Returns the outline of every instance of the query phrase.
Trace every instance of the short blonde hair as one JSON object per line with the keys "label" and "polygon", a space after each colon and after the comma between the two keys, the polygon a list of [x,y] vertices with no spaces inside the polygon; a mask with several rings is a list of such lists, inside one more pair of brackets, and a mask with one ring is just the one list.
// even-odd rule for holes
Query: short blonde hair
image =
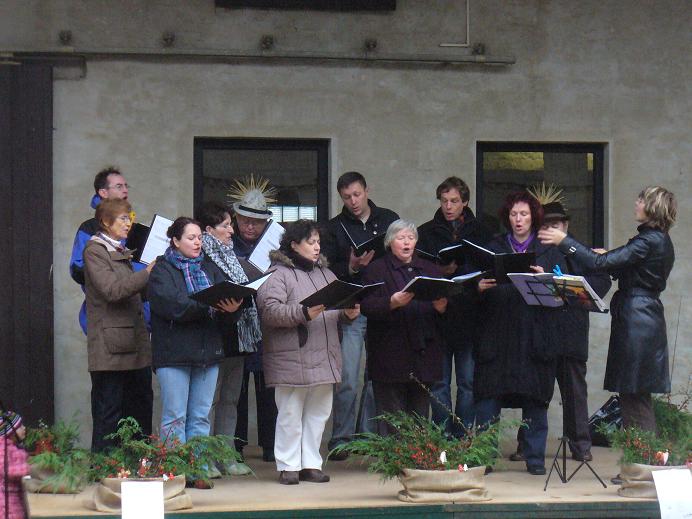
{"label": "short blonde hair", "polygon": [[644,202],[644,211],[650,226],[658,228],[666,232],[674,225],[677,214],[677,202],[673,193],[665,188],[660,186],[648,186],[639,193],[638,198]]}
{"label": "short blonde hair", "polygon": [[403,219],[398,219],[391,223],[386,232],[384,240],[384,245],[385,249],[390,249],[391,242],[393,241],[397,233],[403,230],[407,230],[411,231],[414,235],[416,240],[418,240],[418,232],[416,226],[414,222]]}

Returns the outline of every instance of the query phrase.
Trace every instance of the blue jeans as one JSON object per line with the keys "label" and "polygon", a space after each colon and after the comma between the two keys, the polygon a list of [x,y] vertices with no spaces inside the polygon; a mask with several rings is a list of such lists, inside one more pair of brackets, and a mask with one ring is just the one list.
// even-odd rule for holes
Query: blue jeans
{"label": "blue jeans", "polygon": [[367,320],[362,314],[352,322],[342,326],[343,335],[341,344],[342,362],[341,383],[336,385],[334,389],[333,414],[333,425],[332,436],[329,442],[329,448],[331,449],[350,440],[355,432],[376,432],[376,424],[371,420],[375,415],[375,406],[371,382],[366,379],[361,396],[360,407],[360,414],[357,413],[357,402],[360,366],[364,350]]}
{"label": "blue jeans", "polygon": [[188,439],[198,436],[208,436],[210,429],[209,416],[215,392],[219,369],[218,364],[206,368],[185,366],[179,367],[167,367],[157,368],[156,373],[161,389],[162,412],[161,423],[161,437],[170,440],[175,436],[184,444]]}
{"label": "blue jeans", "polygon": [[[437,424],[447,423],[446,430],[458,438],[464,435],[464,428],[469,429],[474,426],[475,414],[473,391],[473,382],[474,364],[472,354],[472,346],[471,342],[453,347],[445,347],[443,351],[443,376],[442,380],[431,385],[431,392],[435,398],[431,398],[432,420]],[[456,398],[456,405],[452,407],[451,390],[452,363],[454,363],[457,387]],[[450,416],[451,409],[454,409],[454,414],[463,422],[463,427]]]}
{"label": "blue jeans", "polygon": [[[545,467],[545,453],[548,429],[547,407],[528,400],[522,408],[522,419],[528,423],[528,427],[524,429],[522,451],[525,457],[527,467]],[[480,427],[498,420],[502,406],[502,401],[498,399],[486,399],[475,402],[476,418]]]}

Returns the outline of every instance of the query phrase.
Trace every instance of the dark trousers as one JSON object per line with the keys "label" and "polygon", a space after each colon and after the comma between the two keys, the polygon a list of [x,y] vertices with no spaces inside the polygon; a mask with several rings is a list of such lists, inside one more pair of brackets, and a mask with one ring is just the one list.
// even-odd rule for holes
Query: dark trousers
{"label": "dark trousers", "polygon": [[[527,467],[545,466],[545,453],[548,430],[547,407],[539,403],[527,400],[522,409],[522,418],[529,425],[524,429],[520,446],[526,460]],[[502,406],[502,400],[496,399],[485,399],[476,402],[476,421],[479,426],[489,425],[499,419]]]}
{"label": "dark trousers", "polygon": [[656,420],[650,393],[620,393],[620,399],[621,413],[623,421],[623,427],[636,427],[645,431],[656,432]]}
{"label": "dark trousers", "polygon": [[591,450],[591,440],[588,422],[588,410],[586,376],[586,362],[568,357],[562,357],[558,359],[556,376],[561,395],[563,407],[563,435],[569,438],[569,446],[573,455],[582,456]]}
{"label": "dark trousers", "polygon": [[[429,413],[430,401],[428,393],[417,382],[390,383],[388,382],[372,381],[375,401],[376,415],[380,415],[386,412],[392,413],[399,411],[404,411],[408,413],[415,413],[423,417],[428,418]],[[385,422],[380,420],[377,425],[378,433],[383,436],[395,433],[395,429]]]}
{"label": "dark trousers", "polygon": [[91,395],[91,406],[93,427],[91,448],[93,452],[102,452],[109,447],[115,445],[115,441],[103,437],[116,431],[120,419],[127,417],[133,417],[140,425],[143,435],[150,435],[152,431],[152,410],[153,404],[152,375],[151,368],[147,367],[142,369],[117,371],[94,371],[90,372],[92,384]]}
{"label": "dark trousers", "polygon": [[245,371],[237,409],[238,414],[235,434],[236,438],[235,442],[236,450],[242,452],[243,447],[248,444],[248,395],[250,374],[253,375],[256,399],[258,436],[258,444],[266,451],[273,453],[277,413],[277,409],[274,394],[274,388],[266,388],[263,372],[257,372]]}

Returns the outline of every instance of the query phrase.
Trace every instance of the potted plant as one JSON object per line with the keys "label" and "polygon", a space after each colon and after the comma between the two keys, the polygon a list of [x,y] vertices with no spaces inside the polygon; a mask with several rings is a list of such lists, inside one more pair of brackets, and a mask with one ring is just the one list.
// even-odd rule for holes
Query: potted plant
{"label": "potted plant", "polygon": [[509,425],[498,422],[485,429],[470,430],[465,438],[459,439],[449,435],[444,428],[421,416],[400,411],[396,413],[388,413],[376,418],[386,422],[396,430],[395,434],[384,436],[373,433],[359,434],[353,441],[336,447],[332,452],[336,454],[341,452],[364,456],[369,463],[368,471],[381,474],[383,479],[398,478],[404,487],[398,496],[400,500],[411,502],[468,501],[483,501],[491,499],[485,487],[485,467],[493,465],[500,456],[498,444],[501,430]]}
{"label": "potted plant", "polygon": [[91,478],[100,482],[87,506],[98,511],[117,512],[121,508],[120,491],[122,480],[144,480],[161,479],[164,483],[164,507],[166,511],[178,510],[192,507],[191,498],[185,493],[186,479],[191,482],[206,480],[209,465],[219,462],[238,462],[241,458],[239,453],[232,447],[232,438],[221,436],[195,437],[182,444],[177,438],[163,438],[157,435],[144,436],[139,425],[133,418],[129,417],[120,421],[118,430],[105,438],[116,440],[116,446],[102,454],[94,454],[92,459]]}
{"label": "potted plant", "polygon": [[623,482],[617,493],[624,497],[657,498],[652,472],[659,470],[688,467],[692,466],[692,415],[688,412],[689,388],[680,404],[674,404],[670,395],[654,399],[654,407],[658,428],[658,434],[633,427],[619,429],[605,427],[600,430],[609,438],[612,447],[622,451],[620,476]]}
{"label": "potted plant", "polygon": [[25,445],[30,454],[29,462],[32,468],[31,477],[25,484],[26,491],[40,493],[80,493],[90,481],[89,475],[90,454],[88,450],[78,447],[79,431],[78,425],[73,421],[69,423],[58,421],[51,427],[41,421],[38,428],[28,428]]}

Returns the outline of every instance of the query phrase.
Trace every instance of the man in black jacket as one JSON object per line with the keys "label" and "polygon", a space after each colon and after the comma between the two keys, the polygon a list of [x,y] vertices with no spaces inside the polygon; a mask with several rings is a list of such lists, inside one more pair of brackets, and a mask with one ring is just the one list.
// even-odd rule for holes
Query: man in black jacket
{"label": "man in black jacket", "polygon": [[[472,355],[475,333],[477,302],[477,292],[473,290],[450,299],[446,315],[443,322],[445,342],[442,380],[432,385],[431,389],[434,397],[431,401],[433,422],[440,424],[447,422],[447,431],[458,437],[464,436],[464,428],[473,427],[475,416],[473,400],[473,377],[474,367]],[[459,177],[449,177],[436,188],[436,195],[440,205],[433,218],[419,227],[419,241],[416,248],[433,256],[437,256],[439,251],[446,247],[459,244],[465,239],[479,245],[485,245],[491,237],[490,233],[482,226],[469,207],[470,193],[468,185]],[[453,260],[446,262],[440,259],[442,272],[449,278],[471,272],[471,266],[460,260]],[[453,362],[455,371],[457,388],[456,405],[452,407],[451,388],[451,375]],[[450,418],[451,409],[464,425]]]}
{"label": "man in black jacket", "polygon": [[[375,256],[375,250],[357,256],[353,248],[379,235],[384,235],[391,223],[400,217],[391,210],[379,207],[369,200],[367,184],[363,175],[357,172],[346,172],[337,180],[337,189],[344,204],[341,213],[328,222],[326,232],[322,233],[323,252],[329,260],[329,268],[343,281],[359,283],[361,270],[366,267]],[[343,336],[341,345],[342,357],[342,382],[335,387],[333,410],[333,426],[332,437],[329,443],[330,449],[349,441],[356,430],[357,413],[356,404],[359,382],[358,378],[364,346],[366,329],[366,318],[361,315],[352,322],[342,326]],[[366,383],[363,388],[360,409],[359,430],[375,432],[375,424],[368,422],[374,415],[374,400],[371,384]],[[344,459],[343,455],[331,459]]]}
{"label": "man in black jacket", "polygon": [[[580,461],[589,461],[593,459],[591,452],[591,440],[588,419],[588,409],[586,375],[587,368],[589,331],[589,312],[584,309],[565,305],[558,310],[558,316],[549,323],[556,353],[556,375],[563,405],[563,435],[569,439],[569,446],[573,459]],[[611,280],[607,273],[586,273],[585,269],[570,256],[564,256],[569,271],[564,274],[583,275],[599,297],[604,297],[611,287]],[[542,228],[556,228],[568,233],[569,216],[560,202],[550,202],[543,205],[544,215]],[[510,457],[514,460],[522,460],[520,446],[517,452]],[[518,440],[523,430],[519,429]]]}

